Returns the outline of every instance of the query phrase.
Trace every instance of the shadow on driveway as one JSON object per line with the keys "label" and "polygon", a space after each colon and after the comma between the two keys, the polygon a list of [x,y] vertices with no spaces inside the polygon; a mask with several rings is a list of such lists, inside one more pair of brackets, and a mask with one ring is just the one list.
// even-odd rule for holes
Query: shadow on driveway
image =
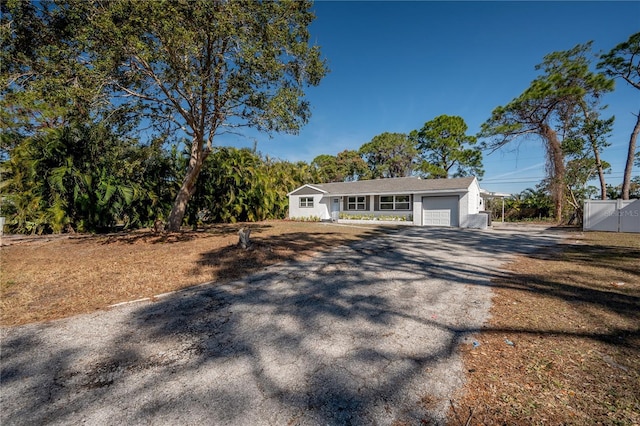
{"label": "shadow on driveway", "polygon": [[[515,254],[557,251],[562,234],[544,230],[523,232],[408,228],[339,248],[306,262],[275,265],[241,280],[223,285],[207,285],[182,291],[150,303],[138,304],[62,321],[2,330],[1,424],[67,424],[86,423],[115,424],[213,424],[388,425],[395,422],[444,424],[450,396],[463,384],[464,374],[456,348],[480,329],[487,316],[491,299],[491,281],[506,276],[500,267]],[[549,285],[547,291],[560,297],[580,297],[577,289]],[[615,310],[637,303],[619,298]],[[203,254],[202,262],[216,261],[217,252]]]}

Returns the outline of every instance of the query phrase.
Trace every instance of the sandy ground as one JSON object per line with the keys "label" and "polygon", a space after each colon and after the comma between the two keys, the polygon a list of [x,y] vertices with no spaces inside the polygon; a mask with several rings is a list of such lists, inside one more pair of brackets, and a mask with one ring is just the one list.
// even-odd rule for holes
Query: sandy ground
{"label": "sandy ground", "polygon": [[472,341],[472,336],[486,319],[491,302],[490,280],[507,273],[499,268],[514,255],[553,246],[562,235],[539,228],[502,228],[484,230],[406,228],[385,236],[341,247],[305,262],[274,265],[248,278],[223,285],[207,284],[145,302],[122,305],[110,310],[58,321],[1,329],[2,342],[0,396],[1,424],[101,424],[332,425],[442,424],[445,419],[451,394],[462,386],[465,376],[457,348]]}

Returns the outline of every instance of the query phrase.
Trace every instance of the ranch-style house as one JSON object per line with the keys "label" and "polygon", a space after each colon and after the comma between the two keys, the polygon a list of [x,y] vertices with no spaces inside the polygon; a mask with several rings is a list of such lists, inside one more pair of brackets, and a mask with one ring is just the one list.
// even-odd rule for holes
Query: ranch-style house
{"label": "ranch-style house", "polygon": [[417,226],[437,226],[471,228],[486,228],[488,221],[488,214],[482,212],[484,204],[476,177],[469,177],[445,179],[422,179],[418,177],[403,177],[347,182],[341,182],[318,184],[306,184],[289,193],[289,218],[294,219],[313,219],[339,221],[364,219],[369,220],[399,221]]}

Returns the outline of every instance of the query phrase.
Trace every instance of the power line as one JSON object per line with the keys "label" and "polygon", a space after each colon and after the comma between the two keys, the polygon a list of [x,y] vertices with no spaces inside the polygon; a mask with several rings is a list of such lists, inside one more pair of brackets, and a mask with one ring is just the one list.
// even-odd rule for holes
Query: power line
{"label": "power line", "polygon": [[[481,179],[480,182],[485,183],[506,183],[504,184],[512,183],[516,183],[537,182],[543,180],[547,178],[547,176],[530,176],[526,177],[520,177],[508,179],[495,178],[493,179]],[[624,176],[624,172],[617,172],[615,173],[605,174],[605,178],[618,179]],[[598,178],[595,175],[593,179]]]}

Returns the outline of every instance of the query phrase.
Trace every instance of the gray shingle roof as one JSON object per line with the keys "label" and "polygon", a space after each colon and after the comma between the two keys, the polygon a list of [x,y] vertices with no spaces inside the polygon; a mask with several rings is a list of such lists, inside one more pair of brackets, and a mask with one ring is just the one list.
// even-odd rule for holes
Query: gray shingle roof
{"label": "gray shingle roof", "polygon": [[332,195],[367,194],[406,193],[447,191],[466,191],[469,187],[475,178],[471,177],[444,179],[421,179],[417,177],[403,177],[401,178],[392,178],[369,180],[364,180],[352,182],[341,182],[318,184],[310,184],[310,186],[323,190]]}

